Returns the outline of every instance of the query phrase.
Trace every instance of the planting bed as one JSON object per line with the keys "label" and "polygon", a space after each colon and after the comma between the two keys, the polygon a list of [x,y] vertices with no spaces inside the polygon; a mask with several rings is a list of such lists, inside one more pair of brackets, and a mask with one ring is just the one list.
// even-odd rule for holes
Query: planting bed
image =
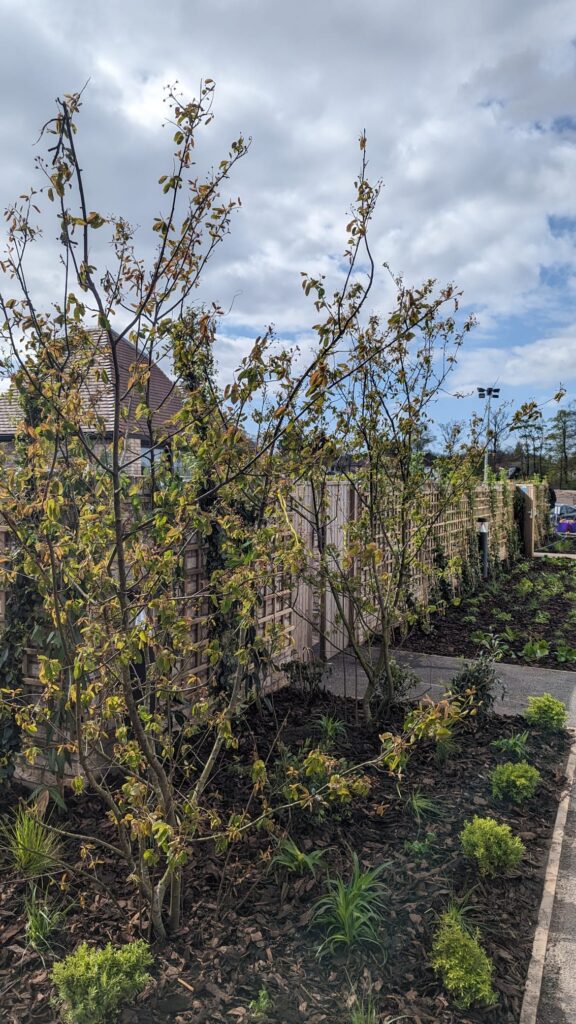
{"label": "planting bed", "polygon": [[[189,1024],[260,1021],[281,1024],[350,1024],[353,995],[372,994],[381,1021],[401,1015],[413,1024],[517,1023],[541,894],[548,842],[554,822],[568,745],[565,733],[547,742],[531,734],[527,757],[542,773],[541,786],[525,806],[514,808],[498,805],[490,793],[489,771],[505,758],[495,754],[490,741],[524,729],[527,723],[518,718],[495,718],[475,734],[467,733],[443,764],[438,764],[432,744],[421,745],[410,761],[400,790],[382,769],[370,768],[371,794],[329,809],[324,818],[299,808],[279,821],[303,850],[324,850],[327,872],[348,875],[353,850],[364,867],[388,862],[382,876],[388,890],[380,928],[382,949],[316,958],[322,935],[312,924],[314,900],[325,890],[325,868],[300,878],[270,868],[269,855],[275,844],[267,832],[257,832],[221,853],[211,843],[199,844],[195,858],[187,867],[183,926],[170,945],[156,949],[152,983],[121,1017],[123,1024],[142,1022]],[[217,773],[210,801],[225,813],[246,807],[253,786],[243,767],[256,749],[273,775],[280,737],[288,750],[297,752],[308,737],[317,738],[317,716],[330,713],[346,723],[334,743],[333,754],[356,762],[376,756],[380,748],[378,732],[358,722],[355,705],[330,696],[306,696],[292,689],[276,693],[260,715],[250,712],[244,724],[238,752],[228,751]],[[126,880],[124,866],[100,850],[94,866],[81,857],[78,841],[69,838],[65,848],[70,870],[59,876],[62,902],[69,907],[55,955],[71,951],[81,941],[122,943],[147,932],[146,917]],[[7,872],[0,893],[0,1013],[7,1024],[43,1024],[57,1019],[50,1007],[50,972],[54,951],[42,959],[26,947],[22,909],[25,881]],[[498,1004],[490,1010],[456,1010],[428,963],[436,920],[453,895],[462,898],[467,921],[480,927],[482,943],[494,964]],[[482,879],[463,858],[458,837],[465,820],[475,815],[492,815],[509,824],[527,848],[519,869],[507,878]],[[95,830],[105,839],[113,832],[95,801],[74,797],[66,815],[52,817],[70,832]],[[418,824],[406,801],[418,791],[435,802]],[[248,1005],[264,989],[266,1007],[257,1018]],[[426,841],[424,854],[404,844]]]}
{"label": "planting bed", "polygon": [[569,559],[539,559],[521,562],[480,587],[475,594],[456,599],[441,613],[432,614],[428,625],[413,629],[398,645],[410,650],[449,656],[477,657],[485,641],[492,635],[498,636],[504,661],[555,668],[576,670],[576,561]]}

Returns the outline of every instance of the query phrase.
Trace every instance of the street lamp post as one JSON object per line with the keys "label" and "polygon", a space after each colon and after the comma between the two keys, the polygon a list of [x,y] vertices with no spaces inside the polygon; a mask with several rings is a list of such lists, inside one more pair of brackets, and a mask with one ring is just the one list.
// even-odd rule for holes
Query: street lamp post
{"label": "street lamp post", "polygon": [[480,399],[485,399],[487,403],[486,422],[486,443],[484,455],[484,483],[488,483],[488,467],[489,463],[488,454],[490,423],[491,399],[497,399],[499,396],[500,389],[495,387],[477,387],[478,395]]}

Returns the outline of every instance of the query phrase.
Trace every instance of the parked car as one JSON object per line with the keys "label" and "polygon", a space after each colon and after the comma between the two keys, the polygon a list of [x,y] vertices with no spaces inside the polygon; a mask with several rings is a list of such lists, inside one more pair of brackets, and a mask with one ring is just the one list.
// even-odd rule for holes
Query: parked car
{"label": "parked car", "polygon": [[562,519],[567,519],[576,517],[576,507],[575,505],[556,503],[550,513],[551,518],[555,523]]}

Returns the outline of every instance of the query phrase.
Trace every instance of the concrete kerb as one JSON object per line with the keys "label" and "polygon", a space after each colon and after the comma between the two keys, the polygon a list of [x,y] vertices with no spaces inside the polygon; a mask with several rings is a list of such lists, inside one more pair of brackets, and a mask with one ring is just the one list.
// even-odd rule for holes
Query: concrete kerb
{"label": "concrete kerb", "polygon": [[566,787],[559,804],[547,861],[543,892],[533,944],[532,953],[527,975],[519,1024],[536,1024],[542,988],[546,956],[559,872],[565,829],[576,769],[576,739],[573,740],[566,768]]}

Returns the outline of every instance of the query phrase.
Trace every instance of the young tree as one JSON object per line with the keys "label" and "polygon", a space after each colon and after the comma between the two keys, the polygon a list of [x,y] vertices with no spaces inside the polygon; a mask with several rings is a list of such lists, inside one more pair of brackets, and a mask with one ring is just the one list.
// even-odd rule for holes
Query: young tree
{"label": "young tree", "polygon": [[576,406],[572,403],[567,408],[558,410],[554,417],[546,424],[545,448],[550,464],[550,473],[552,481],[560,488],[569,486],[574,476],[574,461],[576,454]]}
{"label": "young tree", "polygon": [[[318,558],[310,557],[310,574],[321,594],[327,587],[334,600],[343,635],[343,646],[350,646],[368,678],[364,709],[368,719],[375,696],[389,705],[394,696],[395,677],[390,651],[394,629],[409,613],[416,594],[423,550],[434,543],[435,527],[447,507],[461,497],[470,485],[478,461],[477,424],[473,424],[471,440],[465,441],[460,430],[452,431],[451,451],[431,464],[422,453],[422,438],[427,435],[436,398],[450,374],[463,339],[472,326],[471,319],[458,320],[459,293],[451,286],[438,290],[431,280],[416,291],[397,279],[396,305],[386,321],[373,314],[365,328],[355,335],[328,374],[330,385],[322,406],[322,419],[309,424],[305,438],[298,438],[302,479],[311,481],[311,500],[299,513],[314,524]],[[342,516],[347,520],[341,547],[330,538],[331,515],[329,493],[340,481],[345,482],[349,507]]]}
{"label": "young tree", "polygon": [[[76,770],[73,786],[96,793],[116,828],[115,850],[149,906],[153,928],[160,939],[180,922],[182,866],[194,853],[194,844],[212,834],[237,835],[238,822],[221,822],[205,793],[223,748],[234,743],[234,727],[254,686],[260,685],[289,641],[281,627],[259,628],[259,612],[264,594],[301,565],[301,543],[286,514],[292,467],[278,447],[306,419],[314,416],[339,378],[327,378],[329,362],[344,340],[354,333],[372,281],[373,267],[365,237],[378,193],[366,180],[364,155],[350,224],[343,284],[330,301],[323,280],[304,277],[304,290],[316,296],[318,345],[303,369],[294,369],[291,352],[276,349],[271,332],[257,340],[230,387],[220,395],[212,377],[212,345],[220,310],[193,309],[192,298],[205,266],[228,231],[237,202],[221,196],[227,178],[249,146],[241,137],[204,181],[194,175],[193,152],[212,117],[213,83],[206,81],[198,101],[188,102],[171,93],[175,159],[160,181],[165,207],[152,224],[159,241],[150,266],[136,254],[133,231],[124,219],[93,212],[76,142],[80,95],[64,96],[42,134],[51,143],[48,160],[39,162],[46,183],[9,209],[0,306],[3,313],[2,335],[14,364],[13,396],[27,444],[3,455],[0,479],[0,510],[12,541],[2,580],[9,586],[21,571],[34,580],[53,640],[41,653],[41,693],[30,695],[22,684],[6,688],[2,700],[22,728],[24,752],[30,761],[46,755],[46,731],[51,729],[57,754]],[[47,313],[36,305],[27,272],[28,250],[41,236],[33,221],[40,202],[53,202],[61,245],[62,299]],[[185,564],[189,550],[209,550],[200,584],[191,593]],[[162,358],[170,360],[178,378],[160,399],[155,393],[154,366]],[[94,232],[109,236],[111,264],[99,265],[93,247]],[[143,480],[134,475],[142,455],[132,444],[135,429],[146,436],[146,470]],[[21,415],[31,401],[38,412],[33,423]],[[197,673],[198,658],[207,662],[206,678]]]}

